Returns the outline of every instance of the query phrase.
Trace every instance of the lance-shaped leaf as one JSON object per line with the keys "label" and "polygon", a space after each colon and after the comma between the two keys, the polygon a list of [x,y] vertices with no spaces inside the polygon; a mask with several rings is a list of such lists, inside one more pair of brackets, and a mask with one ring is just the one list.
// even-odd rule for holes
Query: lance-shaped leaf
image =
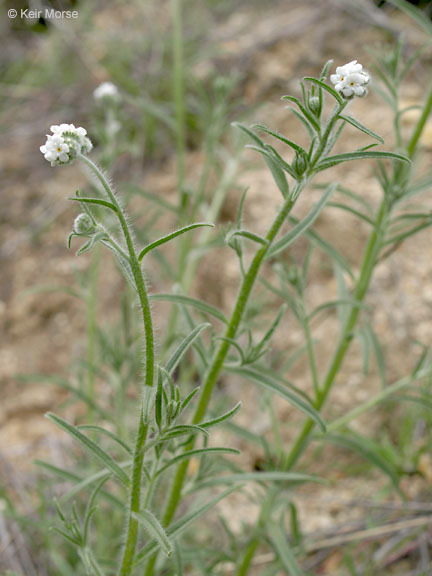
{"label": "lance-shaped leaf", "polygon": [[399,485],[399,480],[396,469],[394,467],[389,461],[380,454],[378,446],[371,440],[359,435],[350,435],[326,434],[323,438],[324,441],[333,443],[349,449],[359,454],[377,468],[384,472],[392,482],[396,489],[400,492]]}
{"label": "lance-shaped leaf", "polygon": [[187,460],[194,456],[200,456],[212,454],[232,454],[236,455],[241,454],[239,450],[229,448],[221,447],[208,447],[210,448],[205,448],[190,450],[176,456],[169,461],[157,471],[156,476],[158,476],[164,472],[168,468],[184,460]]}
{"label": "lance-shaped leaf", "polygon": [[81,203],[86,203],[91,204],[98,205],[109,208],[110,209],[116,213],[118,213],[118,209],[115,205],[108,201],[96,198],[92,198],[84,197],[78,196],[80,197],[69,197],[68,199],[73,201],[77,201]]}
{"label": "lance-shaped leaf", "polygon": [[159,521],[153,513],[148,510],[144,510],[138,513],[133,513],[132,515],[145,530],[149,535],[152,538],[157,542],[166,556],[170,557],[173,552],[173,546],[168,535],[167,534]]}
{"label": "lance-shaped leaf", "polygon": [[328,481],[320,477],[305,474],[292,472],[274,471],[252,472],[223,475],[205,479],[197,484],[193,485],[193,491],[226,484],[235,484],[252,482],[261,483],[302,483],[311,482],[328,485]]}
{"label": "lance-shaped leaf", "polygon": [[230,245],[231,240],[238,236],[246,238],[252,241],[262,245],[267,245],[268,241],[264,238],[247,230],[242,229],[230,231],[227,235],[225,240],[228,245]]}
{"label": "lance-shaped leaf", "polygon": [[367,128],[354,118],[350,116],[346,115],[339,115],[339,118],[350,124],[359,130],[377,140],[381,143],[384,143],[384,140],[377,134],[371,130]]}
{"label": "lance-shaped leaf", "polygon": [[[239,487],[235,487],[227,490],[186,514],[178,520],[171,524],[166,530],[167,535],[173,540],[193,522],[205,514],[222,500]],[[153,540],[147,544],[136,555],[134,566],[136,567],[157,551],[159,545],[156,540]]]}
{"label": "lance-shaped leaf", "polygon": [[113,440],[117,443],[130,455],[134,454],[133,453],[132,449],[120,438],[112,432],[99,426],[95,425],[79,425],[76,429],[85,430],[90,430],[98,432],[108,437]]}
{"label": "lance-shaped leaf", "polygon": [[171,294],[159,293],[157,294],[152,294],[149,296],[149,300],[156,301],[163,301],[170,302],[182,305],[190,306],[204,313],[214,317],[222,322],[226,324],[228,323],[226,318],[221,311],[214,307],[202,301],[188,296],[177,294]]}
{"label": "lance-shaped leaf", "polygon": [[337,186],[337,184],[331,184],[328,188],[319,201],[314,206],[307,216],[302,220],[298,224],[271,247],[267,253],[266,258],[267,259],[271,258],[288,247],[295,242],[297,238],[301,235],[314,223]]}
{"label": "lance-shaped leaf", "polygon": [[139,262],[141,262],[145,255],[154,249],[189,231],[201,227],[214,227],[214,224],[208,223],[196,223],[184,227],[161,238],[153,242],[148,245],[139,253],[138,258]]}
{"label": "lance-shaped leaf", "polygon": [[297,395],[270,376],[247,367],[230,367],[228,372],[236,373],[252,381],[266,389],[282,397],[303,412],[317,424],[323,432],[327,429],[319,413],[314,409],[312,405]]}
{"label": "lance-shaped leaf", "polygon": [[306,152],[303,148],[279,133],[270,129],[263,125],[257,124],[252,126],[252,128],[260,130],[276,138],[291,147],[294,151],[299,152],[306,154]]}
{"label": "lance-shaped leaf", "polygon": [[289,576],[305,576],[305,574],[296,561],[295,556],[291,548],[284,529],[282,529],[281,525],[271,521],[268,526],[268,531],[270,540],[278,556],[281,563]]}
{"label": "lance-shaped leaf", "polygon": [[194,328],[191,333],[186,336],[172,353],[166,363],[165,368],[167,372],[171,375],[174,371],[178,365],[182,357],[193,344],[203,330],[211,326],[209,323],[203,323]]}
{"label": "lance-shaped leaf", "polygon": [[111,471],[114,476],[125,486],[129,486],[129,478],[122,468],[115,462],[113,458],[98,446],[98,445],[83,434],[75,427],[66,421],[52,413],[49,413],[45,416],[52,421],[72,437],[79,442],[107,468]]}
{"label": "lance-shaped leaf", "polygon": [[389,159],[401,161],[408,163],[412,163],[406,156],[392,152],[376,151],[358,151],[354,152],[341,154],[328,157],[321,160],[317,166],[317,170],[323,170],[341,163],[353,160],[370,159]]}
{"label": "lance-shaped leaf", "polygon": [[200,427],[206,429],[214,426],[229,420],[233,418],[236,413],[240,410],[242,403],[238,402],[232,409],[225,413],[219,416],[207,421],[200,423]]}
{"label": "lance-shaped leaf", "polygon": [[304,80],[308,81],[323,89],[336,99],[339,104],[343,104],[345,102],[344,101],[337,91],[333,89],[333,88],[323,81],[313,77],[304,77]]}

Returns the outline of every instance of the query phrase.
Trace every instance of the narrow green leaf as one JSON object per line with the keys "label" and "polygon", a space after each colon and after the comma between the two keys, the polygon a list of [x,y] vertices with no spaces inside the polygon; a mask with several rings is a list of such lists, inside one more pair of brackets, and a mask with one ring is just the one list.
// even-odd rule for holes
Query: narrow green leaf
{"label": "narrow green leaf", "polygon": [[208,223],[196,223],[184,227],[161,238],[149,244],[143,249],[141,251],[138,256],[138,261],[141,262],[145,255],[155,248],[162,245],[179,236],[191,230],[201,227],[214,227],[214,224]]}
{"label": "narrow green leaf", "polygon": [[166,363],[165,369],[171,376],[178,365],[182,357],[193,344],[203,330],[211,326],[209,323],[203,323],[194,328],[190,334],[186,336],[172,353]]}
{"label": "narrow green leaf", "polygon": [[346,161],[366,159],[389,159],[401,161],[408,163],[412,162],[405,156],[392,152],[370,151],[365,151],[363,152],[356,152],[346,153],[328,157],[321,160],[317,166],[317,170],[324,170],[328,168],[339,164]]}
{"label": "narrow green leaf", "polygon": [[385,239],[384,245],[395,244],[400,243],[408,238],[424,229],[429,228],[432,224],[432,218],[431,220],[423,223],[411,228],[408,230],[399,234],[392,236],[386,240]]}
{"label": "narrow green leaf", "polygon": [[343,104],[343,100],[336,90],[335,90],[325,82],[316,78],[312,77],[304,77],[304,80],[312,83],[328,92],[339,104]]}
{"label": "narrow green leaf", "polygon": [[287,95],[282,97],[281,100],[287,100],[296,104],[299,108],[301,112],[311,126],[318,135],[320,132],[320,127],[319,123],[313,116],[301,103],[298,99],[292,96]]}
{"label": "narrow green leaf", "polygon": [[382,388],[386,388],[387,384],[386,368],[384,356],[379,340],[369,321],[365,319],[364,327],[374,353]]}
{"label": "narrow green leaf", "polygon": [[75,427],[70,424],[66,421],[52,413],[47,413],[46,417],[66,432],[72,437],[79,442],[91,453],[106,466],[119,481],[125,486],[129,486],[129,478],[122,468],[114,461],[112,457],[103,450],[95,443],[84,435]]}
{"label": "narrow green leaf", "polygon": [[238,128],[241,130],[251,138],[259,147],[263,147],[264,146],[264,142],[250,129],[244,125],[240,123],[234,121],[231,125],[234,127]]}
{"label": "narrow green leaf", "polygon": [[231,367],[228,372],[236,373],[252,381],[266,389],[271,391],[282,397],[303,412],[317,424],[322,431],[325,431],[326,427],[318,412],[313,407],[313,406],[281,384],[275,379],[269,376],[247,367]]}
{"label": "narrow green leaf", "polygon": [[196,387],[182,402],[180,408],[180,413],[184,411],[195,396],[200,390],[200,387]]}
{"label": "narrow green leaf", "polygon": [[346,122],[353,126],[362,132],[377,140],[381,143],[384,144],[384,140],[377,134],[371,130],[367,128],[354,118],[350,116],[340,114],[339,117],[340,118]]}
{"label": "narrow green leaf", "polygon": [[251,482],[264,483],[270,482],[293,483],[301,483],[312,482],[327,485],[327,481],[319,477],[300,473],[276,471],[262,472],[239,473],[207,478],[193,486],[193,490],[199,490],[214,486],[217,486],[227,484],[234,484]]}
{"label": "narrow green leaf", "polygon": [[415,7],[406,0],[386,0],[391,4],[392,4],[410,16],[428,35],[432,36],[432,25],[428,19],[425,12]]}
{"label": "narrow green leaf", "polygon": [[110,202],[100,199],[96,198],[80,197],[82,196],[78,197],[69,197],[68,200],[76,201],[81,203],[85,203],[98,205],[109,208],[110,209],[116,213],[118,213],[118,210],[116,206]]}
{"label": "narrow green leaf", "polygon": [[243,237],[262,245],[267,245],[268,241],[264,238],[258,235],[253,233],[246,230],[241,229],[239,230],[234,230],[228,233],[226,240],[227,244],[230,244],[231,239],[237,236]]}
{"label": "narrow green leaf", "polygon": [[264,156],[265,161],[271,172],[274,180],[279,190],[284,198],[287,198],[289,194],[289,185],[287,179],[283,170],[279,165],[277,160],[267,155]]}
{"label": "narrow green leaf", "polygon": [[220,310],[200,300],[187,296],[179,294],[172,294],[159,293],[149,295],[149,300],[154,301],[162,301],[176,303],[176,304],[190,306],[221,321],[226,324],[229,322]]}
{"label": "narrow green leaf", "polygon": [[194,456],[200,456],[210,454],[233,454],[237,455],[240,454],[240,451],[235,449],[220,447],[211,447],[209,448],[205,448],[190,450],[178,455],[173,458],[158,470],[156,474],[156,477],[163,473],[165,470],[181,461],[189,459]]}
{"label": "narrow green leaf", "polygon": [[355,307],[367,309],[367,306],[363,303],[356,301],[352,299],[337,299],[339,300],[329,301],[324,303],[318,306],[308,315],[307,320],[309,321],[313,319],[316,315],[325,310],[331,308],[342,306],[346,306],[351,308],[355,308]]}
{"label": "narrow green leaf", "polygon": [[288,139],[284,136],[278,132],[274,131],[263,125],[256,124],[251,127],[264,132],[276,138],[289,146],[294,150],[306,154],[306,151],[300,146]]}
{"label": "narrow green leaf", "polygon": [[374,221],[366,215],[352,207],[342,203],[336,202],[329,202],[327,206],[329,207],[341,209],[354,215],[358,218],[363,220],[369,224],[373,226],[374,225]]}
{"label": "narrow green leaf", "polygon": [[294,243],[296,239],[306,231],[314,223],[337,186],[337,184],[332,184],[313,207],[307,216],[302,220],[291,230],[272,246],[267,253],[266,259],[270,259]]}
{"label": "narrow green leaf", "polygon": [[197,425],[178,425],[172,428],[171,428],[164,434],[163,438],[164,440],[170,438],[188,434],[192,434],[201,433],[208,438],[209,434],[203,426]]}
{"label": "narrow green leaf", "polygon": [[[333,260],[337,262],[340,267],[347,272],[350,277],[354,280],[354,275],[349,265],[339,252],[330,244],[321,237],[315,230],[310,229],[305,232],[311,242],[315,244]],[[298,222],[298,220],[291,217],[290,220],[294,222]]]}
{"label": "narrow green leaf", "polygon": [[397,472],[391,463],[380,454],[377,445],[371,440],[359,435],[347,435],[327,434],[321,438],[326,442],[336,444],[349,449],[359,454],[377,468],[384,472],[392,482],[396,489],[399,490],[399,480]]}
{"label": "narrow green leaf", "polygon": [[75,428],[82,430],[89,430],[96,431],[110,438],[116,442],[130,455],[134,454],[133,453],[132,449],[120,438],[112,432],[99,426],[95,425],[80,425]]}
{"label": "narrow green leaf", "polygon": [[232,409],[225,413],[217,417],[199,424],[200,427],[206,429],[212,427],[228,420],[232,419],[235,415],[240,409],[243,403],[238,402]]}
{"label": "narrow green leaf", "polygon": [[[167,535],[174,540],[178,535],[182,532],[193,522],[205,514],[222,500],[238,488],[234,487],[223,492],[200,506],[189,512],[169,526],[166,530]],[[158,547],[158,543],[153,540],[145,545],[136,555],[134,566],[136,567],[149,557],[154,554]]]}
{"label": "narrow green leaf", "polygon": [[131,514],[143,527],[149,535],[157,541],[160,547],[167,557],[171,556],[173,552],[173,546],[167,534],[159,521],[151,511],[147,510],[142,510],[141,512]]}
{"label": "narrow green leaf", "polygon": [[291,548],[285,532],[280,525],[275,522],[269,522],[267,530],[271,541],[281,563],[289,576],[305,576],[304,572],[302,571],[295,558],[295,556]]}

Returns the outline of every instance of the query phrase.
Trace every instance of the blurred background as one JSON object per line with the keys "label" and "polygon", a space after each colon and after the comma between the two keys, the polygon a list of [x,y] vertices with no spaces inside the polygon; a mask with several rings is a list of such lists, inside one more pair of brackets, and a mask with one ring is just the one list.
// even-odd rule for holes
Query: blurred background
{"label": "blurred background", "polygon": [[[185,151],[180,169],[173,126],[176,110],[172,4],[166,0],[23,3],[17,0],[0,3],[0,126],[0,477],[0,511],[14,509],[14,514],[0,515],[0,570],[29,575],[60,574],[32,544],[32,523],[38,523],[42,482],[32,462],[36,457],[63,462],[63,438],[43,416],[46,411],[60,409],[72,419],[81,413],[80,402],[70,403],[64,380],[71,371],[79,375],[88,356],[89,311],[88,286],[92,281],[98,285],[98,300],[93,306],[95,326],[103,326],[110,336],[98,353],[101,365],[109,365],[107,358],[117,347],[115,335],[119,325],[118,302],[127,302],[127,290],[109,255],[75,257],[76,244],[70,250],[65,243],[78,209],[65,199],[86,185],[86,178],[76,167],[51,168],[39,150],[51,125],[65,122],[85,127],[96,148],[92,154],[110,173],[117,186],[128,198],[139,238],[155,237],[172,226],[168,206],[175,201],[179,184],[185,192],[200,185],[208,196],[223,182],[226,199],[217,219],[222,228],[234,220],[240,192],[250,185],[248,218],[258,232],[264,230],[280,196],[262,161],[249,152],[244,153],[230,123],[235,120],[264,123],[288,135],[298,129],[280,101],[282,94],[299,94],[298,79],[318,73],[329,58],[338,66],[357,58],[368,70],[372,52],[388,49],[401,37],[408,57],[429,39],[419,26],[392,5],[364,0],[185,0],[183,4],[183,59]],[[425,231],[379,268],[370,296],[371,306],[379,311],[374,320],[383,345],[393,353],[388,370],[391,381],[402,376],[420,353],[415,341],[430,344],[432,335],[431,232]],[[203,262],[190,292],[229,311],[238,285],[236,262],[217,246],[211,258]],[[318,230],[356,266],[368,230],[341,213],[329,211],[319,221]],[[391,113],[372,87],[370,96],[353,104],[352,114],[384,137],[388,150],[393,144]],[[358,387],[361,359],[353,354],[345,364],[347,385],[336,394],[331,410],[341,414],[355,400],[365,400],[379,378],[373,370],[366,386]],[[347,518],[348,511],[336,502],[319,504],[306,496],[302,505],[307,530],[324,529]],[[348,499],[364,497],[383,488],[379,478],[355,479],[346,472],[352,462],[344,460],[334,470],[340,481],[339,495]],[[358,164],[340,169],[344,182],[373,202],[378,202],[379,191],[369,164]],[[414,69],[414,80],[401,88],[405,105],[421,103],[430,73],[432,51],[427,47]],[[431,493],[432,458],[424,456],[420,473],[407,476],[405,490],[414,497]],[[317,262],[311,300],[335,291],[333,274]],[[21,17],[21,9],[41,10],[47,7],[78,13],[76,18]],[[109,103],[95,100],[93,91],[106,80],[117,85],[119,101]],[[169,275],[147,270],[153,292],[171,290]],[[244,425],[254,420],[257,433],[267,433],[254,418],[254,392],[241,415]],[[300,334],[286,327],[275,346],[298,346]],[[169,328],[166,305],[154,307],[161,339]],[[351,131],[340,146],[364,145],[364,136]],[[333,574],[339,557],[336,551],[320,573]],[[427,126],[422,140],[429,153],[432,148],[432,125]],[[296,385],[301,387],[307,369],[300,364],[296,372]],[[256,453],[242,454],[248,467],[258,466]],[[417,118],[415,111],[405,116],[404,129],[411,129]],[[419,3],[426,20],[430,17],[431,3]],[[229,394],[236,398],[235,382],[223,382]],[[238,500],[238,519],[248,514],[243,501]],[[210,149],[215,164],[202,173]],[[377,428],[387,421],[385,416],[365,425]],[[168,249],[164,266],[173,266]],[[16,19],[6,16],[10,9],[18,11]],[[326,357],[326,342],[320,348],[321,359]],[[326,500],[326,487],[315,498]]]}

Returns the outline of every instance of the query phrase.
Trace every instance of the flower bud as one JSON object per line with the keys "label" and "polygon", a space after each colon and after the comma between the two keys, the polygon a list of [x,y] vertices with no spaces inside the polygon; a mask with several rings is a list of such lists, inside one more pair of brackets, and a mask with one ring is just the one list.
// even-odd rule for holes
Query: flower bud
{"label": "flower bud", "polygon": [[300,150],[298,151],[297,151],[294,159],[292,165],[292,167],[295,173],[298,177],[301,177],[307,169],[308,167],[308,158],[305,152],[301,150]]}
{"label": "flower bud", "polygon": [[94,223],[89,215],[85,213],[80,213],[75,219],[73,226],[73,232],[78,235],[90,235],[95,229]]}
{"label": "flower bud", "polygon": [[322,108],[320,99],[316,96],[311,96],[308,101],[308,105],[310,110],[316,117],[320,117]]}

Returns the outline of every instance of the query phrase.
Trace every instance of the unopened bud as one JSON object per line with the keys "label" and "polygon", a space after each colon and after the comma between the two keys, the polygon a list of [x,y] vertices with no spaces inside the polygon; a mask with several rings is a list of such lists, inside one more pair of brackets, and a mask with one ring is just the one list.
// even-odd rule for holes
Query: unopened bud
{"label": "unopened bud", "polygon": [[95,230],[95,226],[90,216],[85,213],[80,213],[76,218],[74,222],[73,229],[74,233],[80,235],[89,235]]}

